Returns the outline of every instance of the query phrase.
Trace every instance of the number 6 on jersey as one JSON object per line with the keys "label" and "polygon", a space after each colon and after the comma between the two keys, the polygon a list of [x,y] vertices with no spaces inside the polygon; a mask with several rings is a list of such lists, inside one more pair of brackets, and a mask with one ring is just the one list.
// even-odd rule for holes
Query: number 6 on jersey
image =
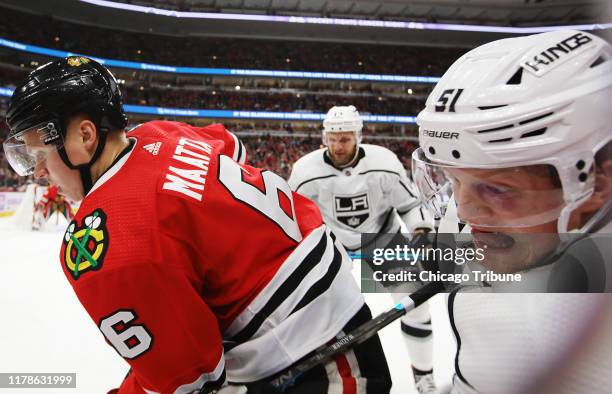
{"label": "number 6 on jersey", "polygon": [[219,159],[219,172],[218,179],[232,195],[236,199],[248,205],[258,211],[277,224],[287,236],[297,242],[302,241],[302,236],[295,218],[295,211],[290,187],[283,178],[269,171],[261,171],[261,180],[263,184],[263,189],[245,180],[245,174],[252,175],[230,158],[220,154]]}
{"label": "number 6 on jersey", "polygon": [[131,323],[136,317],[135,312],[128,310],[120,310],[110,316],[103,319],[100,322],[99,328],[107,339],[122,357],[129,359],[133,359],[141,355],[151,347],[152,342],[152,338],[150,334],[143,325],[139,325]]}

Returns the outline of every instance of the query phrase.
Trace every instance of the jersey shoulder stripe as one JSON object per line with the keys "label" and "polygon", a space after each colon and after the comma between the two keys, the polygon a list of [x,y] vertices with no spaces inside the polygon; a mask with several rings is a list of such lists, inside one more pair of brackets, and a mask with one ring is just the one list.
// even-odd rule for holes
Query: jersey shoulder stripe
{"label": "jersey shoulder stripe", "polygon": [[324,156],[326,148],[322,148],[309,153],[305,155],[296,161],[293,166],[289,183],[295,191],[299,187],[297,186],[312,178],[316,178],[336,174],[337,170],[325,163]]}
{"label": "jersey shoulder stripe", "polygon": [[[252,381],[279,371],[306,355],[314,347],[321,345],[343,327],[364,303],[363,297],[352,277],[348,262],[349,257],[340,248],[325,225],[321,225],[305,238],[300,245],[286,260],[270,282],[230,325],[222,335],[229,339],[224,345],[232,381]],[[333,327],[323,329],[315,316],[325,316],[331,312],[330,308],[338,312],[334,319]],[[276,348],[282,349],[275,358],[266,357],[264,353],[255,349]]]}
{"label": "jersey shoulder stripe", "polygon": [[308,179],[305,180],[300,183],[294,190],[294,191],[298,192],[300,188],[306,184],[316,180],[324,179],[338,176],[335,174],[331,174],[329,175],[321,176]]}
{"label": "jersey shoulder stripe", "polygon": [[[261,307],[244,328],[230,338],[232,341],[240,343],[245,341],[252,337],[255,332],[260,328],[268,317],[289,297],[293,291],[299,287],[302,281],[306,276],[316,265],[320,263],[327,245],[327,236],[323,232],[318,243],[306,256],[303,260],[294,262],[298,264],[291,273],[269,297],[265,304]],[[265,288],[257,301],[258,303],[268,295]],[[287,261],[283,264],[288,267],[294,261]]]}

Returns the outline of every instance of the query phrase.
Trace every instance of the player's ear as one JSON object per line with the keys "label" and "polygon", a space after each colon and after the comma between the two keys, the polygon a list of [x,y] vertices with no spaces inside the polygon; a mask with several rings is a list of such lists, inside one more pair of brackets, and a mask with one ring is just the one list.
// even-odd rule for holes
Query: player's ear
{"label": "player's ear", "polygon": [[78,130],[80,140],[87,151],[92,155],[95,151],[97,144],[98,131],[95,125],[92,121],[87,118],[82,118],[79,123]]}

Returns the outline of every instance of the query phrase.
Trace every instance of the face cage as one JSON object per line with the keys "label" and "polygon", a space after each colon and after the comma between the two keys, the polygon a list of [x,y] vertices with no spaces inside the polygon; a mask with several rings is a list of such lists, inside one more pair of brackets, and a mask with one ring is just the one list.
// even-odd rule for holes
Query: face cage
{"label": "face cage", "polygon": [[[427,159],[421,147],[412,153],[412,166],[413,178],[424,204],[437,216],[441,218],[445,215],[447,206],[453,195],[467,185],[471,188],[475,185],[475,198],[464,200],[462,204],[463,211],[470,211],[469,217],[458,217],[461,222],[479,227],[496,227],[507,228],[531,227],[557,220],[557,228],[559,233],[567,232],[567,226],[571,212],[589,197],[588,189],[593,187],[591,182],[586,185],[587,192],[577,199],[569,194],[564,186],[560,186],[546,190],[541,190],[536,187],[498,191],[493,187],[494,183],[489,181],[486,174],[495,174],[492,167],[484,168],[464,167],[434,163]],[[500,168],[504,172],[529,173],[530,165]],[[489,207],[488,213],[483,208],[477,215],[480,206]],[[462,172],[463,184],[456,177]],[[563,174],[559,174],[561,185],[563,185]],[[460,196],[465,195],[462,190]]]}
{"label": "face cage", "polygon": [[[8,138],[3,144],[5,155],[12,169],[20,176],[27,176],[33,174],[38,163],[45,161],[48,154],[52,149],[56,151],[64,147],[64,140],[54,121],[48,121],[34,127],[30,128],[23,132],[14,135]],[[26,139],[27,134],[36,133],[39,137]]]}

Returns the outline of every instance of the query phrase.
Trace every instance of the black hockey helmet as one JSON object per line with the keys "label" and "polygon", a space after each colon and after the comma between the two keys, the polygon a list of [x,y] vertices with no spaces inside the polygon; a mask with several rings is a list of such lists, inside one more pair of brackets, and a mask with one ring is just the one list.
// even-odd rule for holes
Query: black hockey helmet
{"label": "black hockey helmet", "polygon": [[69,161],[61,143],[57,143],[58,151],[67,167],[80,170],[86,193],[91,187],[91,177],[89,169],[104,149],[107,132],[125,128],[127,124],[127,117],[122,107],[120,89],[113,75],[103,66],[92,59],[80,56],[71,56],[66,58],[48,63],[31,72],[23,83],[16,88],[11,98],[6,117],[7,123],[10,129],[8,139],[17,139],[26,132],[42,126],[49,130],[56,131],[56,138],[46,138],[45,143],[57,142],[65,137],[69,116],[81,113],[87,114],[96,126],[99,136],[99,142],[91,162],[76,166]]}
{"label": "black hockey helmet", "polygon": [[[94,60],[79,56],[73,56],[48,63],[31,72],[23,83],[15,89],[6,115],[11,135],[17,135],[28,129],[49,121],[60,122],[65,122],[67,117],[80,112],[84,112],[91,116],[99,129],[103,132],[116,129],[123,129],[127,124],[127,118],[121,106],[121,92],[113,75],[104,67]],[[65,134],[64,124],[56,124],[56,129]]]}

